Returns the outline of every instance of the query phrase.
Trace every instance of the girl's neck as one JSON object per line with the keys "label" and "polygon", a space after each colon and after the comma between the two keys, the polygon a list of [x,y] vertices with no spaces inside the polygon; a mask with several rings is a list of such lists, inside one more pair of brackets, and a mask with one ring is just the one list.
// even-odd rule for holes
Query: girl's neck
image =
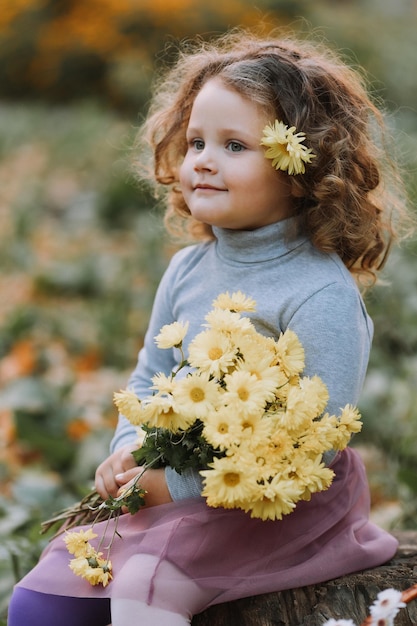
{"label": "girl's neck", "polygon": [[226,260],[241,263],[251,263],[272,260],[283,256],[306,241],[306,236],[300,236],[296,234],[295,218],[288,218],[254,230],[236,230],[213,227],[213,233],[216,239],[216,247],[218,255]]}

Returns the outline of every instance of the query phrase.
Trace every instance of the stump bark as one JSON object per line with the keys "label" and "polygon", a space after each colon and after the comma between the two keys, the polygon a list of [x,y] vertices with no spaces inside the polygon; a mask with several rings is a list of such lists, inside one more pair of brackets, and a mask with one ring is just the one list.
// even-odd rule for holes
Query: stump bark
{"label": "stump bark", "polygon": [[[400,545],[395,557],[384,565],[345,576],[320,584],[255,596],[213,606],[193,618],[191,626],[322,626],[325,621],[331,618],[338,619],[352,619],[354,623],[361,624],[369,614],[369,608],[380,591],[391,588],[401,591],[417,583],[417,531],[404,531],[395,533]],[[395,621],[396,626],[417,626],[417,599],[401,609]]]}

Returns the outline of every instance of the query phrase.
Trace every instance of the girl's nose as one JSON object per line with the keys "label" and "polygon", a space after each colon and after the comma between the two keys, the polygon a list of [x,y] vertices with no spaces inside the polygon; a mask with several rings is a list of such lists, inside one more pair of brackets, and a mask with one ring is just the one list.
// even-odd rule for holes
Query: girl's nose
{"label": "girl's nose", "polygon": [[194,164],[194,171],[202,171],[217,172],[217,166],[216,161],[212,152],[206,147],[200,152],[199,152],[195,159]]}

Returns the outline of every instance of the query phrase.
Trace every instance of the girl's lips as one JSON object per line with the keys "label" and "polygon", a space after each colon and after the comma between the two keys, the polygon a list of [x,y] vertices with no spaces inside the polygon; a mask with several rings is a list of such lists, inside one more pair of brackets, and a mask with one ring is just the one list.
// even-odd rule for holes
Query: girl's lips
{"label": "girl's lips", "polygon": [[214,186],[202,184],[198,184],[200,185],[196,185],[194,188],[195,191],[199,190],[204,191],[226,191],[225,189],[219,188]]}

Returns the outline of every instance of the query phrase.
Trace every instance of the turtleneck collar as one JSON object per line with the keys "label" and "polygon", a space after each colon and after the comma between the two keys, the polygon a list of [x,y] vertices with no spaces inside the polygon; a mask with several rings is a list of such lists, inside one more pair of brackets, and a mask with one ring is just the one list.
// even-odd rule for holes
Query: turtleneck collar
{"label": "turtleneck collar", "polygon": [[288,218],[275,223],[250,231],[235,230],[213,227],[213,232],[216,238],[216,249],[218,256],[224,260],[241,263],[256,263],[276,259],[285,255],[305,242],[307,237],[293,234],[295,223],[294,218]]}

